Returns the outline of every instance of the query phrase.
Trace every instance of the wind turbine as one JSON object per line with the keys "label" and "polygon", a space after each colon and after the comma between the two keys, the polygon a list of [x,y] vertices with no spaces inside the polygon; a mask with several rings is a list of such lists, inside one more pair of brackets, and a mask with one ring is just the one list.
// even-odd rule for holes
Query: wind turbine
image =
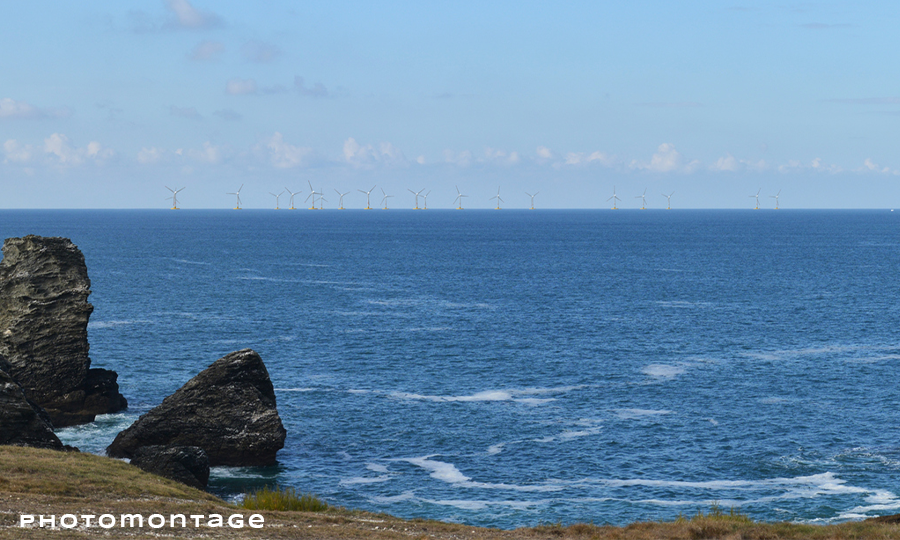
{"label": "wind turbine", "polygon": [[383,209],[387,210],[388,208],[387,203],[387,199],[391,197],[393,197],[393,195],[387,195],[383,189],[382,187],[383,196],[382,203],[384,204],[384,208]]}
{"label": "wind turbine", "polygon": [[351,192],[342,193],[335,189],[335,190],[339,195],[340,196],[339,209],[343,210],[344,209],[343,204],[343,198],[345,195],[350,193]]}
{"label": "wind turbine", "polygon": [[370,192],[374,190],[376,186],[373,186],[369,191],[357,190],[367,195],[367,205],[365,209],[367,210],[371,209],[370,206]]}
{"label": "wind turbine", "polygon": [[173,193],[172,197],[166,198],[166,200],[171,199],[173,200],[173,205],[172,209],[176,209],[175,210],[179,209],[177,205],[177,193],[185,189],[184,187],[177,190],[173,190],[167,186],[166,187],[167,189]]}
{"label": "wind turbine", "polygon": [[634,198],[641,198],[642,200],[642,205],[641,210],[647,209],[646,208],[646,197],[645,199],[646,191],[646,187],[642,195],[641,196],[637,196]]}
{"label": "wind turbine", "polygon": [[308,181],[309,186],[311,191],[309,196],[308,196],[306,200],[308,200],[312,197],[312,204],[310,209],[315,210],[316,195],[322,195],[322,193],[314,191],[314,190],[311,185],[311,182]]}
{"label": "wind turbine", "polygon": [[759,199],[759,194],[761,191],[761,187],[760,190],[758,190],[757,194],[748,196],[752,198],[756,197],[755,198],[756,200],[756,207],[753,209],[759,209],[759,202],[758,197]]}
{"label": "wind turbine", "polygon": [[467,195],[463,195],[458,189],[458,185],[456,187],[458,194],[457,198],[453,202],[459,201],[459,205],[457,209],[461,210],[463,209],[461,205],[462,199],[463,197],[467,197]]}
{"label": "wind turbine", "polygon": [[232,193],[226,193],[236,195],[236,205],[235,209],[241,209],[241,205],[240,192],[243,187],[243,183],[240,188],[236,192]]}
{"label": "wind turbine", "polygon": [[289,189],[285,188],[285,192],[286,190],[290,195],[290,209],[293,210],[295,209],[294,204],[294,196],[303,192],[301,191],[295,192],[291,192]]}
{"label": "wind turbine", "polygon": [[415,197],[416,205],[414,209],[420,209],[418,206],[418,198],[421,192],[425,190],[423,189],[418,192],[415,192],[410,189],[407,190],[409,191],[415,195]]}
{"label": "wind turbine", "polygon": [[533,195],[526,192],[527,196],[528,194],[530,198],[531,196],[531,207],[530,209],[534,210],[534,197],[540,192],[537,192],[534,194]]}
{"label": "wind turbine", "polygon": [[276,205],[275,209],[277,210],[280,209],[279,206],[279,200],[281,195],[285,193],[283,192],[277,194],[270,192],[270,194],[274,196],[276,199]]}
{"label": "wind turbine", "polygon": [[324,195],[320,193],[319,201],[320,205],[319,209],[322,210],[323,208],[323,201],[328,202],[326,201],[328,200],[324,199]]}
{"label": "wind turbine", "polygon": [[497,205],[496,209],[501,209],[500,206],[500,202],[504,202],[502,200],[499,193],[500,189],[498,185],[498,192],[496,196],[490,198],[489,200],[497,199]]}
{"label": "wind turbine", "polygon": [[430,194],[430,190],[429,192],[424,195],[423,194],[424,202],[423,209],[427,209],[427,195]]}
{"label": "wind turbine", "polygon": [[612,209],[617,209],[616,203],[617,201],[621,201],[621,199],[617,197],[615,189],[615,185],[614,187],[614,191],[612,197],[611,197],[606,201],[612,200],[614,204]]}
{"label": "wind turbine", "polygon": [[782,190],[779,190],[778,194],[777,194],[774,196],[770,196],[771,198],[775,198],[776,202],[775,208],[776,210],[780,209],[779,207],[779,203],[778,199],[780,195],[780,191]]}
{"label": "wind turbine", "polygon": [[663,193],[662,196],[666,197],[667,199],[667,209],[671,209],[670,206],[670,201],[671,197],[674,193],[674,191],[673,190],[672,194],[667,195]]}

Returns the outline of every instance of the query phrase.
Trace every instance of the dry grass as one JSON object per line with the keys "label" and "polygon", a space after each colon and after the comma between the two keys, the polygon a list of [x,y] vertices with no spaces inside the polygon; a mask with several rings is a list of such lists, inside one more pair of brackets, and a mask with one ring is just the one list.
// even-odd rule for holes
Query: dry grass
{"label": "dry grass", "polygon": [[[549,525],[505,531],[424,520],[404,520],[385,515],[331,508],[324,512],[298,511],[248,510],[231,505],[206,493],[144,472],[123,462],[94,455],[0,446],[0,539],[86,539],[101,536],[108,539],[179,538],[233,538],[278,539],[286,538],[467,540],[497,539],[648,540],[666,539],[679,540],[721,539],[726,540],[837,540],[900,539],[900,520],[885,519],[826,526],[817,526],[782,523],[757,523],[742,515],[713,507],[709,512],[667,523],[641,522],[622,527],[598,526],[591,524]],[[205,514],[262,513],[265,517],[265,528],[260,530],[219,528],[155,529],[66,530],[24,529],[18,527],[19,514],[120,514],[124,513],[159,514]],[[274,495],[284,491],[270,491]]]}

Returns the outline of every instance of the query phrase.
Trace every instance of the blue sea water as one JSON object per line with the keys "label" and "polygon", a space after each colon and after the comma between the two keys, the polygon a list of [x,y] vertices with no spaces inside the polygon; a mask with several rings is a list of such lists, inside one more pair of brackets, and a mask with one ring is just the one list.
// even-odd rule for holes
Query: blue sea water
{"label": "blue sea water", "polygon": [[115,369],[130,409],[59,433],[63,441],[100,454],[117,433],[223,354],[249,346],[259,352],[269,368],[288,437],[275,468],[214,469],[210,490],[234,498],[249,487],[276,483],[316,494],[335,505],[505,528],[555,522],[626,523],[637,520],[668,520],[719,504],[759,519],[825,523],[900,512],[900,419],[898,415],[900,216],[886,211],[285,211],[181,211],[0,211],[1,237],[35,234],[70,237],[84,252],[92,282],[94,311],[89,328],[93,366]]}

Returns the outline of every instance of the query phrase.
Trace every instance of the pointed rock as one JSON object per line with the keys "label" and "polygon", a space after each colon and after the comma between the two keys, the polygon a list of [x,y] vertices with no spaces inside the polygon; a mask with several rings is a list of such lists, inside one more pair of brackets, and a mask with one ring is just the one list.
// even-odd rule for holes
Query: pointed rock
{"label": "pointed rock", "polygon": [[128,407],[125,399],[118,391],[116,372],[100,369],[91,369],[88,355],[87,326],[93,307],[87,300],[90,293],[90,284],[83,254],[69,239],[54,237],[48,238],[30,235],[22,238],[8,238],[3,245],[3,259],[0,263],[0,356],[5,357],[8,373],[24,390],[28,398],[46,410],[55,428],[93,421],[95,415],[114,412]]}
{"label": "pointed rock", "polygon": [[276,454],[284,445],[286,431],[277,412],[274,389],[262,359],[252,349],[243,349],[229,354],[215,362],[117,436],[106,452],[112,457],[133,457],[136,451],[143,446],[160,445],[195,446],[202,448],[208,456],[210,466],[253,466],[270,465],[276,463]]}

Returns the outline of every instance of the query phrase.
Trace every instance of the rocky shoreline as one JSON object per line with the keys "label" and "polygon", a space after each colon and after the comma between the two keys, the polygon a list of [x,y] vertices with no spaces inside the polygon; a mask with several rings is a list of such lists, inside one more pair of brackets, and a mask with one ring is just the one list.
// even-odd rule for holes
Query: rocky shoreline
{"label": "rocky shoreline", "polygon": [[[6,239],[0,264],[0,444],[77,451],[62,444],[53,429],[93,422],[96,416],[126,410],[127,400],[119,391],[115,371],[91,367],[87,329],[93,307],[87,300],[91,292],[84,255],[68,238],[30,236]],[[210,466],[259,466],[276,464],[276,454],[284,445],[286,433],[278,413],[273,385],[261,357],[254,351],[245,348],[222,357],[117,436],[107,451],[110,456],[131,459],[137,467],[201,488],[207,485]]]}

